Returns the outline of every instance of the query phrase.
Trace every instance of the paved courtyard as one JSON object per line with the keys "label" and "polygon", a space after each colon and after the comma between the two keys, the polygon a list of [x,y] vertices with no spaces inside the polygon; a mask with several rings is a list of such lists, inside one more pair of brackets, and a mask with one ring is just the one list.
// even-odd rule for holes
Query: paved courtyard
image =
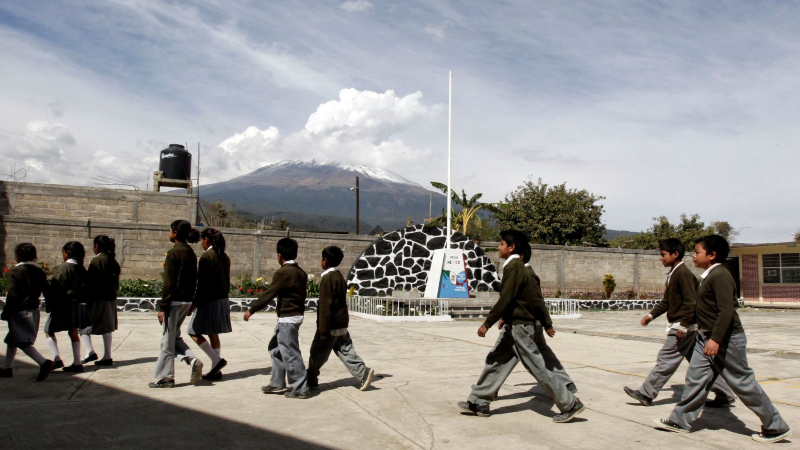
{"label": "paved courtyard", "polygon": [[[685,367],[676,374],[651,407],[643,407],[622,393],[623,386],[639,386],[652,366],[665,333],[662,319],[644,329],[637,324],[643,312],[587,312],[582,319],[556,321],[557,336],[549,341],[575,381],[587,410],[573,423],[555,424],[550,421],[557,409],[522,366],[518,366],[504,386],[489,418],[462,415],[454,404],[466,398],[498,333],[495,329],[484,340],[475,335],[480,322],[422,323],[378,323],[353,317],[350,328],[357,351],[381,376],[369,391],[361,392],[335,357],[322,369],[320,392],[309,400],[293,400],[261,394],[260,387],[267,383],[270,364],[266,348],[277,316],[257,313],[250,322],[243,322],[239,313],[234,316],[234,332],[223,336],[223,355],[229,362],[223,381],[188,385],[189,366],[178,364],[176,389],[152,390],[147,387],[158,351],[160,330],[155,314],[133,313],[120,315],[120,329],[114,336],[114,368],[98,369],[89,365],[85,374],[54,373],[43,383],[33,382],[37,370],[21,351],[14,368],[14,378],[0,380],[0,439],[3,448],[339,448],[343,449],[524,448],[671,448],[700,449],[761,448],[748,436],[761,428],[756,416],[739,402],[731,409],[705,411],[690,435],[676,435],[653,430],[651,419],[666,417],[680,397]],[[800,311],[783,312],[747,309],[740,312],[749,340],[748,358],[760,382],[796,433],[792,442],[783,442],[779,448],[800,448]],[[301,329],[301,346],[306,361],[316,318],[310,314]],[[66,334],[61,334],[60,349],[71,361],[71,352]],[[37,346],[45,356],[50,354],[41,331]],[[95,339],[95,348],[102,347],[102,339]],[[5,334],[7,325],[2,321],[0,333]],[[206,356],[191,342],[196,354]]]}

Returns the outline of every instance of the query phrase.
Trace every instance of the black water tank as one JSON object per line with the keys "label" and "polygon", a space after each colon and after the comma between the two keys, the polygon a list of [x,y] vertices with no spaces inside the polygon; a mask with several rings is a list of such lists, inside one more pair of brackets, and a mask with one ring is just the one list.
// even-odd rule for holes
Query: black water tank
{"label": "black water tank", "polygon": [[191,161],[192,157],[190,153],[186,151],[184,145],[174,144],[170,144],[169,148],[162,150],[160,154],[160,159],[159,170],[163,172],[164,178],[172,179],[187,180],[191,179]]}

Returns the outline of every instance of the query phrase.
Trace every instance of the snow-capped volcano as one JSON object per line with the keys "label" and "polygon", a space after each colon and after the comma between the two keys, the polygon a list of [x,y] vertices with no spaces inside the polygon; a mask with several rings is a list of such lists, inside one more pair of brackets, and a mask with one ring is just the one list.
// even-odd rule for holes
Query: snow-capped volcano
{"label": "snow-capped volcano", "polygon": [[355,195],[351,190],[358,175],[360,183],[360,210],[363,227],[379,225],[386,230],[398,228],[405,225],[409,217],[416,223],[420,223],[430,215],[439,216],[445,200],[444,196],[389,170],[369,166],[342,164],[336,161],[302,160],[285,160],[262,167],[250,173],[227,181],[201,187],[200,194],[204,200],[215,201],[220,198],[236,204],[237,210],[257,216],[283,218],[303,224],[302,228],[323,230],[354,229]]}

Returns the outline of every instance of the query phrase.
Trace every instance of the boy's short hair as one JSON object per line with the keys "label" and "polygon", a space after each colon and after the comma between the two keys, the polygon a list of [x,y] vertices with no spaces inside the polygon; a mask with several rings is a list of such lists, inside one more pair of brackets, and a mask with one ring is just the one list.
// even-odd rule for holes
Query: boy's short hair
{"label": "boy's short hair", "polygon": [[30,243],[20,243],[15,248],[15,254],[20,262],[28,262],[33,261],[37,259],[37,251],[34,245]]}
{"label": "boy's short hair", "polygon": [[336,267],[340,264],[344,257],[343,251],[337,246],[329,246],[322,250],[322,258],[326,260],[329,267]]}
{"label": "boy's short hair", "polygon": [[530,244],[526,242],[525,244],[521,244],[523,250],[521,254],[521,259],[522,259],[524,263],[528,264],[532,256],[532,250]]}
{"label": "boy's short hair", "polygon": [[715,234],[713,235],[707,235],[695,240],[695,244],[700,244],[705,250],[707,254],[711,253],[715,253],[716,255],[714,262],[717,263],[724,263],[729,255],[730,247],[726,239],[721,236]]}
{"label": "boy's short hair", "polygon": [[513,253],[521,255],[523,250],[524,244],[528,244],[528,239],[525,234],[518,230],[509,229],[501,232],[500,235],[501,240],[505,242],[509,246],[515,246]]}
{"label": "boy's short hair", "polygon": [[684,259],[686,246],[680,239],[672,237],[663,240],[659,242],[659,249],[668,252],[669,254],[678,253],[678,259],[680,260]]}
{"label": "boy's short hair", "polygon": [[277,242],[276,249],[277,254],[281,255],[284,260],[294,260],[297,256],[298,247],[298,243],[294,239],[288,238],[282,238]]}

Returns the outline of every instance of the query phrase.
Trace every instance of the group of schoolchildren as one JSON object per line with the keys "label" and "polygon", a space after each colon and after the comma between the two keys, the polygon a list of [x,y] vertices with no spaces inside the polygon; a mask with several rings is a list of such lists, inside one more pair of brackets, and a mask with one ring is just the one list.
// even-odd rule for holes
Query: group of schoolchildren
{"label": "group of schoolchildren", "polygon": [[[694,265],[705,271],[698,280],[683,263],[685,244],[674,237],[660,242],[661,262],[669,269],[664,297],[640,322],[643,327],[665,312],[669,323],[666,340],[658,355],[656,365],[639,389],[624,388],[625,393],[648,407],[684,359],[690,361],[682,397],[668,419],[654,420],[657,429],[686,434],[705,407],[729,407],[737,397],[761,419],[763,431],[751,437],[758,442],[778,442],[791,436],[791,431],[757,381],[746,359],[746,336],[737,312],[736,281],[722,265],[730,252],[728,241],[714,234],[695,241]],[[87,271],[83,266],[84,250],[79,242],[68,242],[63,249],[63,262],[49,281],[35,262],[36,250],[32,244],[19,244],[14,252],[18,263],[9,273],[8,299],[1,318],[8,322],[7,351],[0,377],[12,377],[11,366],[18,347],[41,366],[37,381],[43,381],[50,371],[62,366],[66,372],[81,372],[85,363],[93,360],[97,366],[111,365],[111,333],[117,329],[116,300],[120,269],[114,257],[114,241],[105,235],[94,239],[94,256]],[[162,326],[161,352],[154,370],[152,388],[175,387],[174,364],[176,358],[191,366],[191,381],[221,379],[226,360],[221,358],[219,334],[232,332],[229,301],[230,265],[222,233],[210,227],[198,233],[188,221],[178,220],[170,225],[169,237],[175,246],[165,256],[163,298],[157,303],[158,319]],[[476,333],[482,338],[497,323],[500,334],[468,399],[457,406],[467,413],[485,417],[491,415],[489,404],[497,398],[500,388],[520,361],[561,411],[552,418],[557,424],[571,421],[586,408],[575,395],[578,389],[545,339],[556,334],[542,294],[539,278],[530,265],[531,247],[526,236],[517,230],[502,231],[498,254],[504,261],[499,298]],[[244,313],[245,322],[275,299],[278,322],[267,348],[272,358],[271,380],[261,391],[296,399],[310,398],[309,390],[318,389],[320,370],[333,351],[366,391],[376,375],[356,353],[348,330],[347,285],[338,267],[345,254],[336,246],[324,248],[321,257],[322,272],[316,328],[306,369],[299,346],[299,330],[304,318],[308,274],[296,263],[298,244],[287,237],[277,242],[276,253],[280,265],[269,287]],[[50,315],[44,328],[54,359],[46,359],[33,347],[39,327],[39,296],[44,293]],[[181,325],[189,317],[187,332],[211,360],[213,369],[203,376],[203,365],[181,338]],[[57,349],[55,333],[66,330],[72,341],[74,360],[71,366],[64,366]],[[99,361],[91,345],[91,334],[104,336],[105,353]],[[199,242],[204,250],[199,261],[189,243]],[[80,340],[86,348],[86,357],[80,358]],[[713,391],[717,397],[707,402],[707,395]]]}

